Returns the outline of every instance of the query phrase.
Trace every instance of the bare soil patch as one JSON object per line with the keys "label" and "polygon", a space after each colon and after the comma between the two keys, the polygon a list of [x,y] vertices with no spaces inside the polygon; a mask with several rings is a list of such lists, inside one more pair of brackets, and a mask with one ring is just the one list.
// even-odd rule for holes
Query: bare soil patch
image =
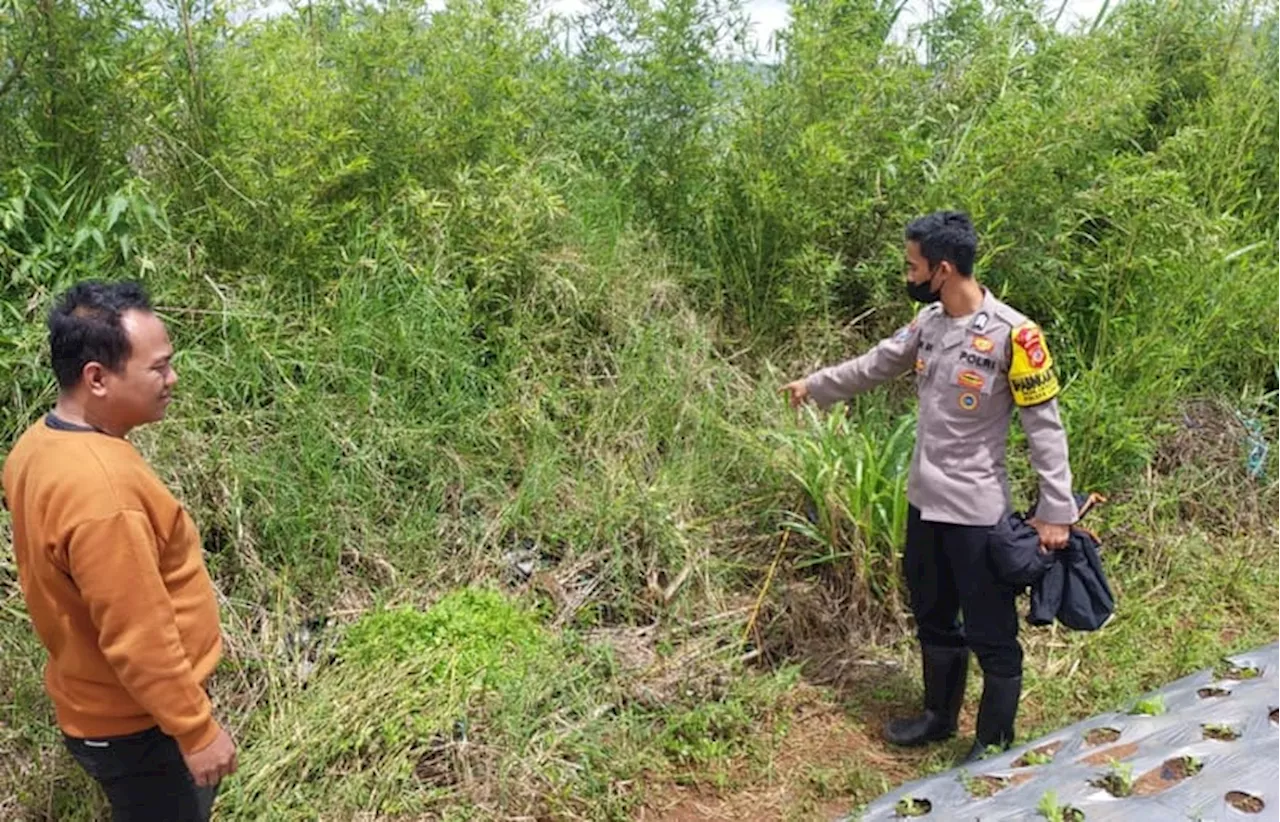
{"label": "bare soil patch", "polygon": [[1244,813],[1254,814],[1259,813],[1264,809],[1265,804],[1261,798],[1244,792],[1236,791],[1230,791],[1225,796],[1226,800],[1236,809]]}
{"label": "bare soil patch", "polygon": [[1121,731],[1113,728],[1098,728],[1090,731],[1085,735],[1084,740],[1086,745],[1093,746],[1110,743],[1115,741],[1121,736]]}
{"label": "bare soil patch", "polygon": [[1159,766],[1145,773],[1136,780],[1133,787],[1133,796],[1151,796],[1162,792],[1199,772],[1203,766],[1199,761],[1191,757],[1184,756],[1168,759]]}

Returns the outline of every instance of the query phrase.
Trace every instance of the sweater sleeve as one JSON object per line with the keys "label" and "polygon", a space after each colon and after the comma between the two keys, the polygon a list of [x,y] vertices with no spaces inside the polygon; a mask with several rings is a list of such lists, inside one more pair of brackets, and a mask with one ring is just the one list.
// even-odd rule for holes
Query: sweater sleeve
{"label": "sweater sleeve", "polygon": [[81,523],[72,531],[68,548],[68,570],[89,609],[90,617],[98,633],[98,645],[124,688],[156,721],[164,733],[175,738],[184,754],[198,751],[211,743],[220,730],[212,717],[212,707],[187,658],[175,620],[174,609],[160,572],[158,540],[144,512],[126,510]]}

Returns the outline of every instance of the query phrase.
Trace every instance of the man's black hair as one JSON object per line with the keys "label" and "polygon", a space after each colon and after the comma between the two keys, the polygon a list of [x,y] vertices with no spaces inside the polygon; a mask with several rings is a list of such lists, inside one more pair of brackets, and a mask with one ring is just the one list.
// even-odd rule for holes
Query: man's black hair
{"label": "man's black hair", "polygon": [[977,251],[977,234],[967,214],[956,211],[940,211],[919,217],[909,223],[905,232],[905,239],[918,243],[922,255],[932,269],[944,261],[950,261],[959,273],[965,276],[971,276]]}
{"label": "man's black hair", "polygon": [[63,294],[49,313],[47,322],[49,333],[52,364],[60,389],[70,389],[80,381],[84,366],[90,362],[98,362],[111,371],[119,371],[131,354],[129,341],[121,323],[122,314],[130,310],[152,311],[150,299],[142,286],[134,282],[114,282],[86,281],[74,285]]}

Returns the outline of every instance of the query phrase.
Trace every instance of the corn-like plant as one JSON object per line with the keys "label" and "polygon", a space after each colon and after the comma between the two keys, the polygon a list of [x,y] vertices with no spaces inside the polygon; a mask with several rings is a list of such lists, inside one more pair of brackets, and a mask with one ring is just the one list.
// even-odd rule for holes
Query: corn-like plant
{"label": "corn-like plant", "polygon": [[822,414],[807,408],[800,428],[773,434],[772,439],[780,446],[775,455],[804,494],[804,511],[789,513],[786,526],[809,538],[815,549],[796,563],[799,568],[848,558],[858,586],[879,602],[898,596],[897,561],[904,537],[907,511],[906,482],[914,441],[914,414],[890,421],[877,416],[866,416],[866,425],[843,413]]}

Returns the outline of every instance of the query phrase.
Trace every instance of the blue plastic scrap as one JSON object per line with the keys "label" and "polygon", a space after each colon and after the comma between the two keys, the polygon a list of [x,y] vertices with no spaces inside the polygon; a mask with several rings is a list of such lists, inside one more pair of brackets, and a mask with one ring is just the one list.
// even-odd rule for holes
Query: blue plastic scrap
{"label": "blue plastic scrap", "polygon": [[1261,423],[1255,418],[1246,418],[1237,411],[1237,417],[1246,430],[1249,449],[1246,459],[1247,472],[1255,479],[1261,478],[1265,470],[1267,456],[1269,452],[1269,444],[1264,437]]}
{"label": "blue plastic scrap", "polygon": [[[883,822],[916,817],[932,822],[1030,822],[1047,818],[1040,808],[1051,799],[1060,810],[1069,806],[1083,813],[1084,822],[1176,822],[1182,820],[1280,822],[1280,733],[1277,726],[1277,709],[1280,705],[1280,643],[1228,658],[1219,669],[1207,669],[1174,682],[1134,702],[1154,713],[1110,713],[1096,716],[976,764],[913,782],[890,792],[841,822]],[[1106,787],[1105,777],[1112,771],[1117,778]],[[1030,751],[1042,752],[1042,756],[1023,759]]]}

